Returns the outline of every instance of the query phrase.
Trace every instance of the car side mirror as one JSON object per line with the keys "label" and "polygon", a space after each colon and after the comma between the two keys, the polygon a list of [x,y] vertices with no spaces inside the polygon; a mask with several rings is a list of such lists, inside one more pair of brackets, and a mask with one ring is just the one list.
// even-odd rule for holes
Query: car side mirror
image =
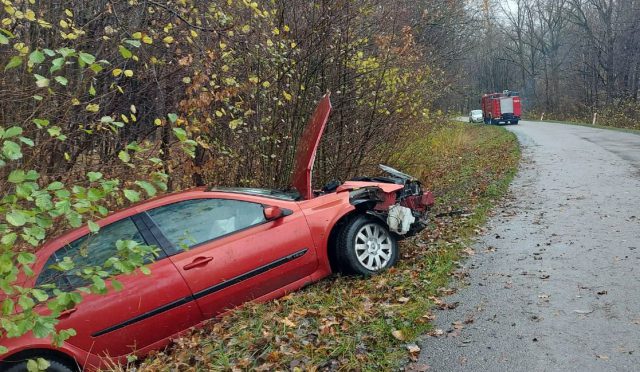
{"label": "car side mirror", "polygon": [[264,216],[267,221],[274,220],[284,216],[285,215],[284,211],[280,208],[276,206],[266,206],[264,209]]}

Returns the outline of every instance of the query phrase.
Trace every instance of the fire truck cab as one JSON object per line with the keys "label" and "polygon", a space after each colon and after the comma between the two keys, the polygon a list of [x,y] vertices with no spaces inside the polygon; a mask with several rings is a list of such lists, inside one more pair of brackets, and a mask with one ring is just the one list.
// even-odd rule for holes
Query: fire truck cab
{"label": "fire truck cab", "polygon": [[481,99],[481,103],[483,115],[484,124],[498,124],[502,123],[507,124],[518,124],[521,116],[521,101],[518,93],[506,90],[501,93],[494,93],[484,94]]}

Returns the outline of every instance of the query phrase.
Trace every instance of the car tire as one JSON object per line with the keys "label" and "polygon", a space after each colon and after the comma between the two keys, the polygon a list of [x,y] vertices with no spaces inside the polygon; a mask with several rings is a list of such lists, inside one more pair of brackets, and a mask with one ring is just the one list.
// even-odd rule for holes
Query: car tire
{"label": "car tire", "polygon": [[[73,368],[59,361],[45,358],[49,362],[50,366],[45,370],[48,372],[75,372],[79,370],[77,368]],[[9,367],[3,371],[7,372],[28,372],[27,365],[27,361],[22,361],[17,363],[10,366],[5,367]]]}
{"label": "car tire", "polygon": [[342,229],[338,235],[336,247],[338,260],[343,273],[361,275],[367,276],[376,274],[395,265],[398,259],[398,246],[396,238],[391,234],[386,226],[381,222],[369,216],[360,214],[351,219]]}

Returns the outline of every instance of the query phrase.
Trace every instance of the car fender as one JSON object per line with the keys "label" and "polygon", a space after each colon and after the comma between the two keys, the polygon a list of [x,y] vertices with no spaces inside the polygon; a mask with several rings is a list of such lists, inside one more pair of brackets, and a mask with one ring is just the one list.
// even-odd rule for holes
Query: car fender
{"label": "car fender", "polygon": [[312,276],[314,281],[329,274],[332,272],[329,261],[328,249],[330,236],[333,229],[340,220],[347,215],[356,210],[356,207],[350,203],[350,196],[348,192],[337,192],[319,196],[309,200],[302,201],[298,203],[306,219],[311,232],[313,241],[317,248],[319,267],[317,271]]}

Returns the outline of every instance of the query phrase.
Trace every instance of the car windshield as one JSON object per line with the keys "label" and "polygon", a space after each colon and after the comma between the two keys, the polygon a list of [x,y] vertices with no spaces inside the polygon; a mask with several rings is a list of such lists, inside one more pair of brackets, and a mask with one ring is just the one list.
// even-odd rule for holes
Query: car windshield
{"label": "car windshield", "polygon": [[277,199],[291,201],[295,201],[300,199],[300,195],[297,191],[293,190],[281,190],[271,189],[253,188],[231,187],[216,187],[208,190],[211,191],[218,191],[225,192],[246,194],[263,196]]}
{"label": "car windshield", "polygon": [[482,114],[482,110],[472,110],[471,113],[473,115],[480,115]]}

